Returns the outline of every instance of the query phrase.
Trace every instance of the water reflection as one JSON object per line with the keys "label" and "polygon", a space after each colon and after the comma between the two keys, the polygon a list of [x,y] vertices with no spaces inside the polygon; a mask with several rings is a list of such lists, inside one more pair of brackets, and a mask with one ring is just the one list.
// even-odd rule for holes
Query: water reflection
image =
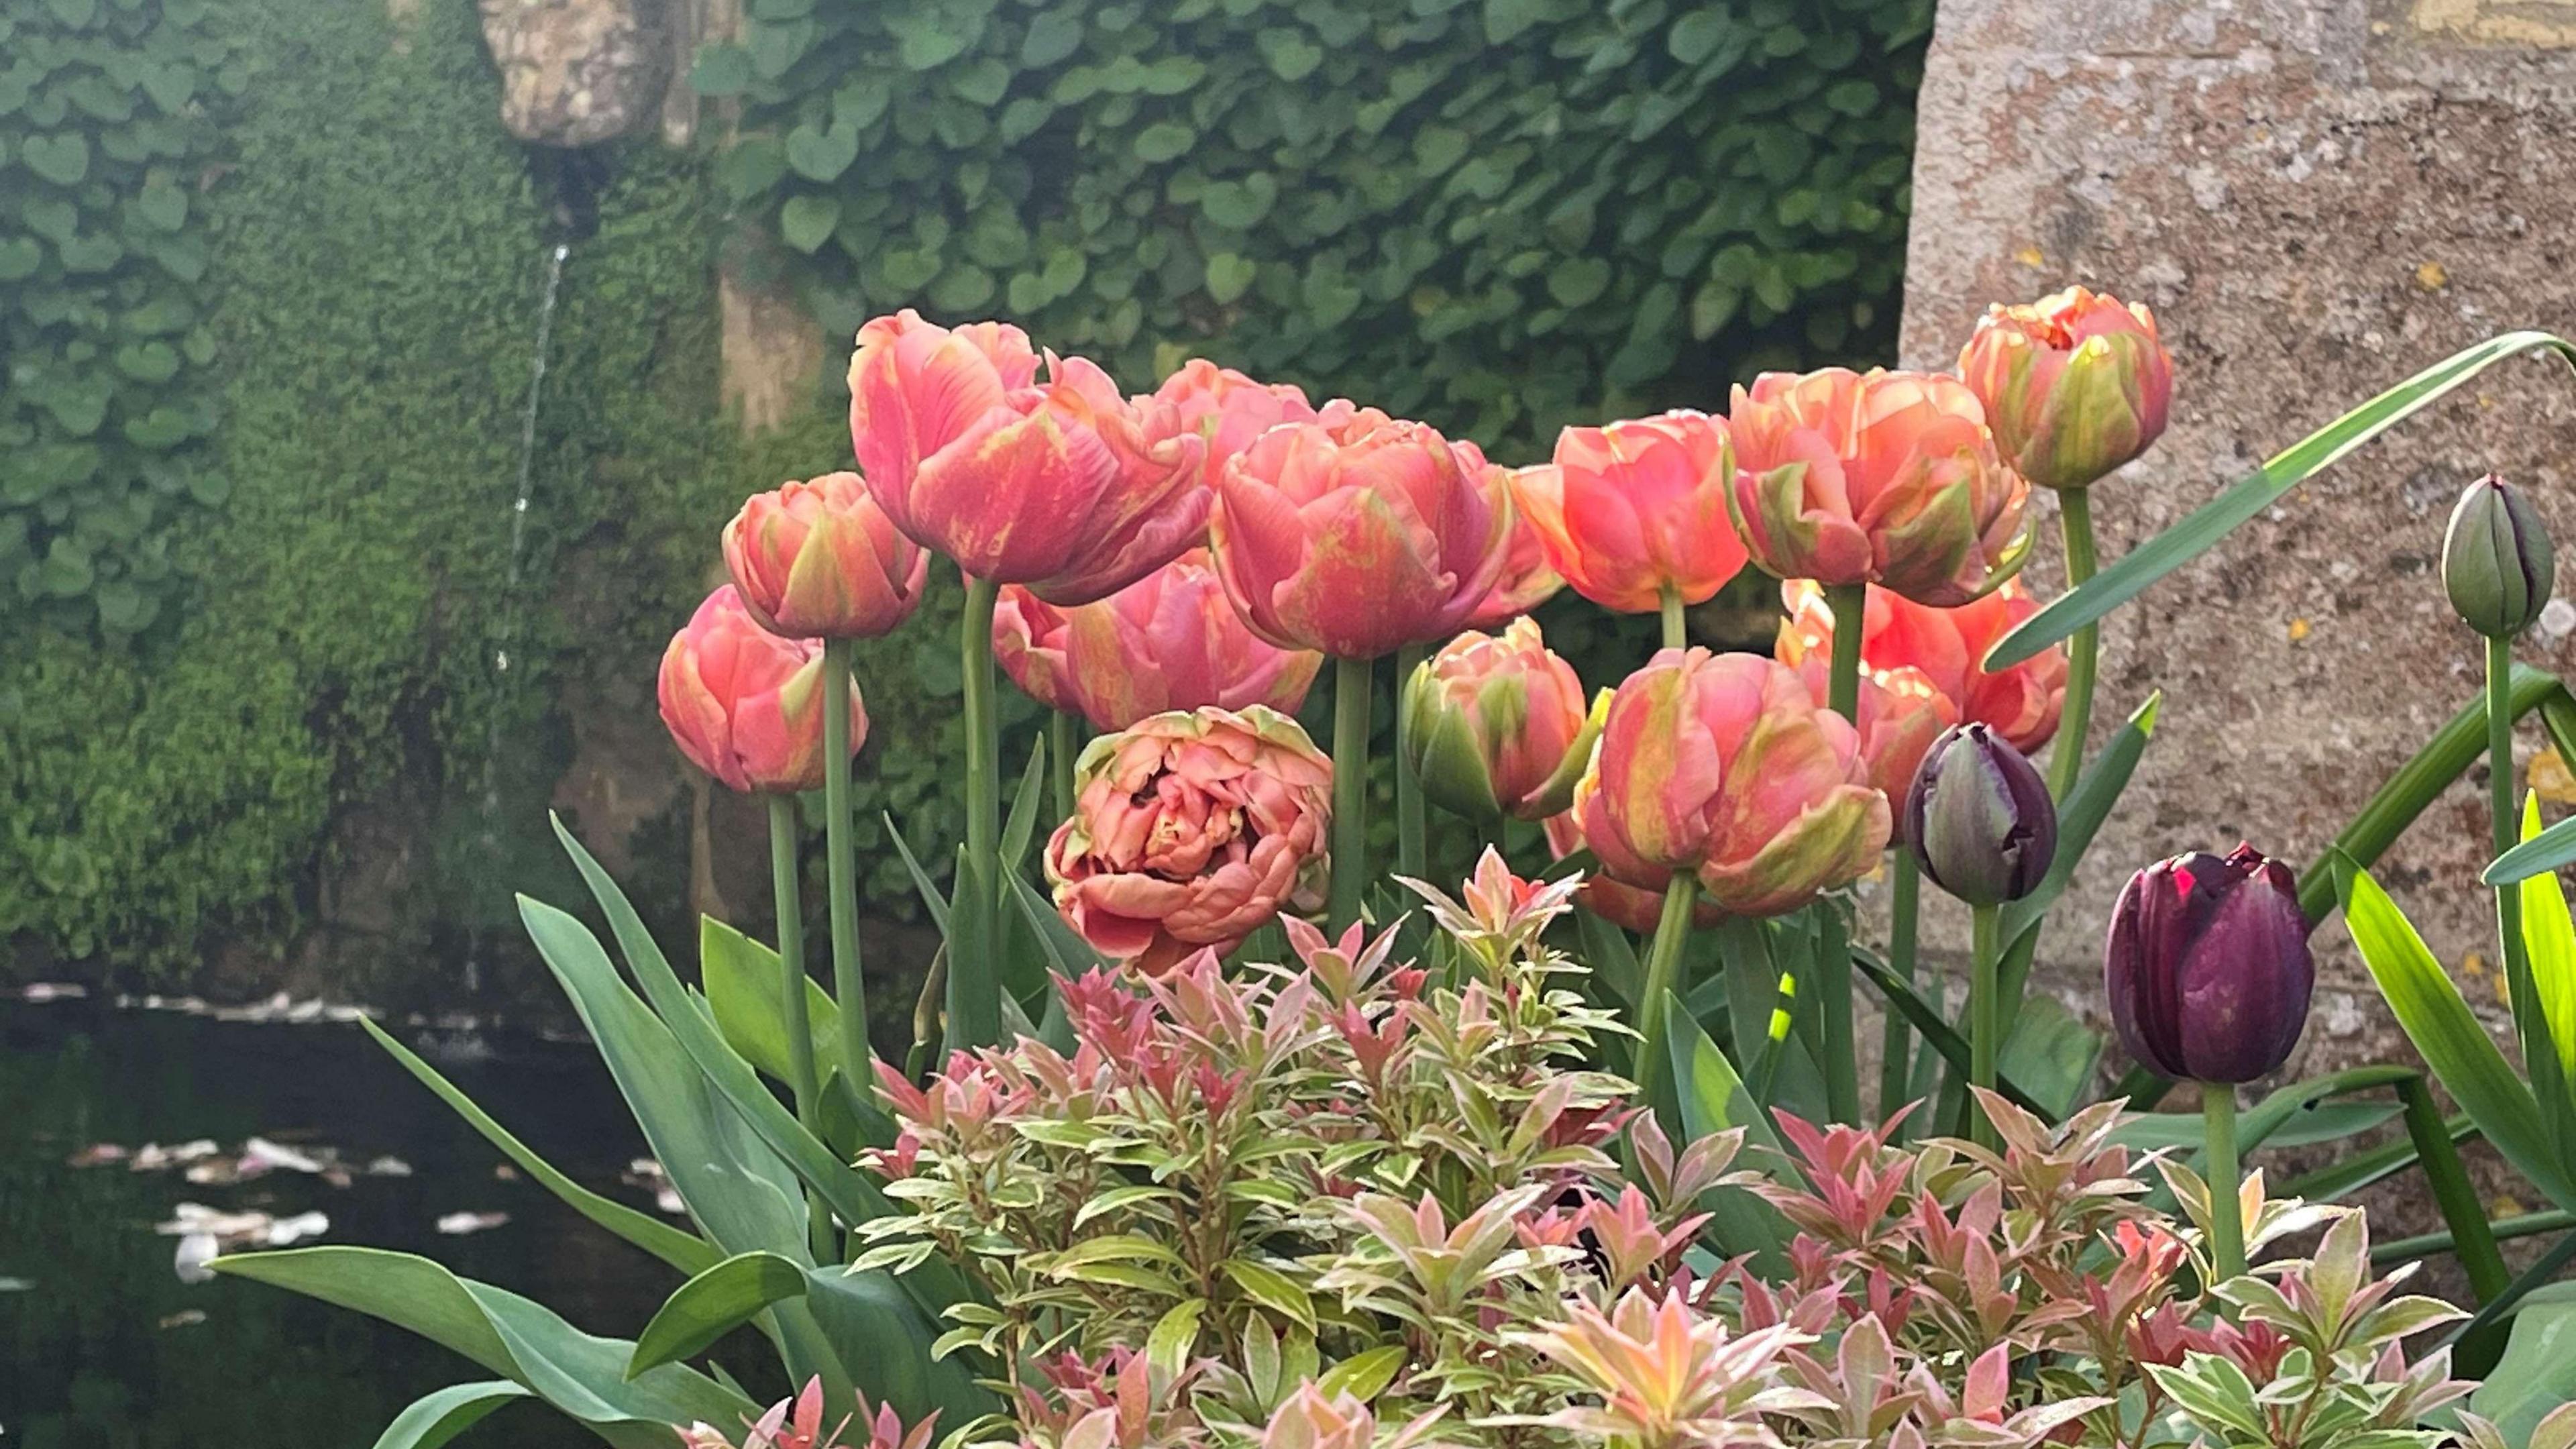
{"label": "water reflection", "polygon": [[[386,1324],[259,1285],[225,1279],[186,1286],[173,1270],[177,1239],[152,1231],[183,1201],[277,1215],[326,1212],[331,1225],[320,1241],[424,1252],[469,1275],[542,1300],[588,1331],[632,1335],[677,1280],[667,1268],[588,1225],[532,1183],[494,1175],[503,1159],[350,1025],[253,1025],[72,1003],[0,1006],[0,1441],[21,1449],[166,1449],[213,1444],[366,1445],[418,1393],[490,1373]],[[651,1197],[617,1182],[644,1145],[589,1048],[502,1037],[441,1055],[438,1065],[534,1148],[583,1183],[651,1211]],[[181,1171],[135,1172],[126,1165],[70,1166],[85,1146],[214,1139],[232,1153],[254,1135],[291,1146],[326,1143],[352,1164],[391,1154],[414,1169],[409,1176],[355,1174],[344,1189],[298,1171],[273,1171],[232,1185],[188,1183]],[[468,1443],[541,1449],[597,1442],[540,1407],[516,1406],[473,1431]],[[468,1236],[439,1236],[435,1221],[459,1213],[508,1213],[507,1224]]]}

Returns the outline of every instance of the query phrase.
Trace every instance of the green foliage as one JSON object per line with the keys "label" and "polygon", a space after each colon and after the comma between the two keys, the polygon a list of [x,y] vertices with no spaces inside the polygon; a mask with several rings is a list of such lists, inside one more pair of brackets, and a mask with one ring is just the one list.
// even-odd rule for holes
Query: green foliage
{"label": "green foliage", "polygon": [[798,253],[816,315],[844,337],[867,314],[915,304],[942,316],[1008,314],[1053,347],[1092,354],[1135,386],[1198,353],[1526,449],[1569,420],[1666,403],[1716,404],[1729,377],[1756,364],[1883,353],[1895,320],[1919,53],[1931,9],[1923,0],[1484,1],[1183,0],[1167,9],[1098,0],[909,0],[883,7],[754,0],[742,43],[703,49],[691,75],[700,93],[744,99],[746,134],[717,164],[718,183]]}
{"label": "green foliage", "polygon": [[[713,532],[741,496],[715,421],[711,234],[696,163],[646,143],[618,153],[597,233],[568,260],[539,432],[521,587],[509,588],[510,510],[548,229],[522,153],[497,124],[497,85],[469,4],[425,4],[397,30],[380,5],[317,8],[294,0],[213,0],[199,7],[257,77],[230,114],[226,169],[191,196],[188,222],[214,238],[201,335],[215,351],[220,425],[201,451],[232,483],[224,510],[194,512],[172,565],[201,581],[182,620],[131,650],[97,651],[83,634],[36,631],[0,665],[0,936],[25,933],[68,955],[110,951],[130,966],[185,960],[213,927],[260,936],[311,906],[315,866],[334,816],[362,806],[406,833],[430,826],[446,859],[418,874],[480,892],[475,900],[387,902],[389,911],[453,916],[505,909],[506,854],[553,854],[533,810],[506,817],[498,852],[483,849],[483,770],[494,731],[508,741],[504,799],[540,797],[567,745],[538,725],[549,701],[577,680],[619,681],[614,710],[649,715],[652,652],[703,581]],[[490,664],[505,643],[514,663],[505,689]],[[123,24],[120,0],[102,0],[100,25]],[[23,454],[0,445],[13,477]]]}
{"label": "green foliage", "polygon": [[202,317],[210,248],[200,190],[220,142],[214,119],[247,85],[227,27],[207,5],[150,5],[141,0],[0,0],[0,347],[0,626],[15,632],[40,623],[86,636],[130,637],[171,614],[185,584],[174,551],[229,491],[203,443],[217,418],[209,386],[220,347]]}

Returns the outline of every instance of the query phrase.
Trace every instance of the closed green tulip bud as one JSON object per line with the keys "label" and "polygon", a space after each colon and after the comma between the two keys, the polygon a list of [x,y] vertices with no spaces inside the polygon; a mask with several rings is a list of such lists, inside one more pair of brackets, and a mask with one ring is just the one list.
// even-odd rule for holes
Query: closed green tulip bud
{"label": "closed green tulip bud", "polygon": [[1482,821],[1543,819],[1565,809],[1590,756],[1600,722],[1587,716],[1581,686],[1571,666],[1546,648],[1538,624],[1524,616],[1496,635],[1463,633],[1420,664],[1402,688],[1399,744],[1411,760],[1426,798],[1456,814]]}
{"label": "closed green tulip bud", "polygon": [[2450,519],[2444,543],[2442,579],[2452,605],[2474,631],[2491,638],[2511,637],[2533,624],[2550,598],[2554,583],[2554,550],[2536,510],[2522,493],[2491,472],[2465,489]]}

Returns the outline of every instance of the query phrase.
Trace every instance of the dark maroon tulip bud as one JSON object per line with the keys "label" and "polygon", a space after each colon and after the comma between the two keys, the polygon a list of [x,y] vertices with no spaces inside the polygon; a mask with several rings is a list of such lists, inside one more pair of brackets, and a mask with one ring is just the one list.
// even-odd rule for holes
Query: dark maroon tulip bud
{"label": "dark maroon tulip bud", "polygon": [[2258,1079],[2280,1068],[2300,1038],[2309,1010],[2315,973],[2294,875],[2283,865],[2242,844],[2224,859],[2205,851],[2180,855],[2136,872],[2117,901],[2107,939],[2105,982],[2111,1012],[2127,1051],[2141,1064],[2169,1079],[2235,1084]]}
{"label": "dark maroon tulip bud", "polygon": [[1946,729],[1927,750],[1906,797],[1902,834],[1926,876],[1947,893],[1974,906],[1989,906],[2030,895],[2046,876],[2056,848],[2058,817],[2043,778],[2021,753],[1985,724],[1971,723]]}

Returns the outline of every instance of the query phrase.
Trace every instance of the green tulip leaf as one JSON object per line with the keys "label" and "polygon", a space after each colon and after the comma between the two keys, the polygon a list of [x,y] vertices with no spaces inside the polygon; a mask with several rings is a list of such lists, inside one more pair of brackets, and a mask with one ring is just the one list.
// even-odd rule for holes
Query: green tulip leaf
{"label": "green tulip leaf", "polygon": [[2411,925],[2368,873],[2355,868],[2337,870],[2347,929],[2405,1032],[2445,1087],[2500,1152],[2539,1189],[2561,1207],[2576,1211],[2576,1183],[2543,1126],[2542,1110],[2522,1078],[2512,1068]]}
{"label": "green tulip leaf", "polygon": [[776,1303],[806,1294],[806,1268],[775,1253],[751,1252],[727,1258],[689,1279],[660,1307],[637,1338],[623,1377],[630,1381],[662,1365],[673,1363],[709,1348],[726,1333],[750,1321]]}
{"label": "green tulip leaf", "polygon": [[2532,1432],[2542,1418],[2566,1403],[2576,1402],[2576,1282],[2540,1288],[2524,1297],[2501,1359],[2469,1400],[2469,1409],[2493,1422],[2508,1446],[2532,1443]]}
{"label": "green tulip leaf", "polygon": [[377,1440],[373,1449],[437,1449],[494,1412],[512,1402],[532,1397],[527,1389],[509,1379],[456,1385],[427,1394],[404,1409]]}

